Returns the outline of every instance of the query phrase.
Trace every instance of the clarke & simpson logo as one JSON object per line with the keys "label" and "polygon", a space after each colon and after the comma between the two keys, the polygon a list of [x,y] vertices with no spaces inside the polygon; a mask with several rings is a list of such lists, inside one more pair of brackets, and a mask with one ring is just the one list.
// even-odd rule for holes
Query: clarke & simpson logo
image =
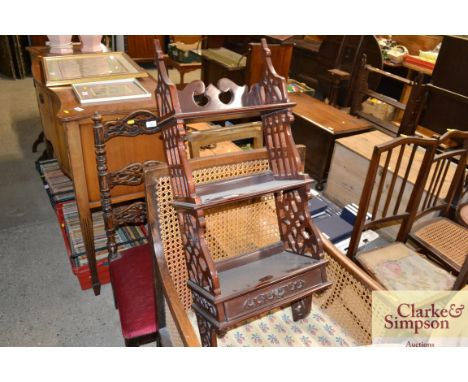
{"label": "clarke & simpson logo", "polygon": [[375,291],[372,295],[372,344],[380,346],[402,346],[421,347],[444,346],[468,346],[468,309],[464,309],[468,304],[468,291]]}
{"label": "clarke & simpson logo", "polygon": [[419,308],[413,303],[402,303],[397,306],[396,314],[388,314],[384,316],[384,325],[385,329],[411,330],[415,334],[419,334],[424,329],[428,330],[441,329],[450,330],[450,324],[453,318],[457,318],[461,316],[465,307],[463,304],[450,304],[450,306],[445,308],[439,308],[432,304],[429,307]]}

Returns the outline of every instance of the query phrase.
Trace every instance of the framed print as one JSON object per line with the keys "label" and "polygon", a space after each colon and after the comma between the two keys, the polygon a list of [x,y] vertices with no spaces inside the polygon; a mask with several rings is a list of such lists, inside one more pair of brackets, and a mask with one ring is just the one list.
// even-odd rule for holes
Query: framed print
{"label": "framed print", "polygon": [[105,102],[133,99],[150,98],[151,94],[139,83],[137,79],[122,79],[124,80],[103,81],[75,84],[71,85],[75,93],[81,104]]}
{"label": "framed print", "polygon": [[43,57],[43,61],[44,73],[47,86],[53,86],[68,85],[86,82],[92,82],[106,80],[145,77],[149,75],[128,57],[125,53],[119,52],[107,52],[105,53],[83,54]]}

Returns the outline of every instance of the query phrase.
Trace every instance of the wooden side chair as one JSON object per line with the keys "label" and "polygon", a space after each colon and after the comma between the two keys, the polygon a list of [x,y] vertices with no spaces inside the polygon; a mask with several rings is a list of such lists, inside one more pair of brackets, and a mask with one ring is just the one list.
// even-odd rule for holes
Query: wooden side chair
{"label": "wooden side chair", "polygon": [[[468,228],[455,222],[455,215],[458,206],[454,205],[454,201],[459,200],[462,186],[466,176],[468,137],[468,132],[464,131],[453,130],[440,137],[438,145],[444,145],[449,141],[462,141],[459,148],[445,150],[434,156],[429,177],[427,179],[425,187],[426,192],[421,200],[415,220],[422,220],[414,226],[410,234],[410,239],[415,242],[421,251],[455,274],[459,274],[462,267],[468,255]],[[421,219],[436,212],[438,216],[427,219]],[[466,276],[460,278],[460,283],[467,284]],[[445,184],[446,191],[442,190]]]}
{"label": "wooden side chair", "polygon": [[154,293],[157,288],[157,284],[154,279],[151,245],[147,244],[124,250],[119,252],[115,237],[116,229],[120,226],[130,224],[143,224],[146,220],[146,205],[144,201],[138,201],[126,205],[114,207],[112,202],[111,191],[114,187],[123,186],[134,186],[142,184],[144,179],[143,168],[157,162],[133,163],[119,170],[110,172],[108,168],[106,150],[106,142],[116,137],[132,137],[142,134],[153,134],[158,132],[155,121],[157,116],[147,111],[137,111],[122,119],[103,123],[102,117],[97,111],[93,117],[96,158],[107,242],[110,276],[116,308],[118,308],[122,332],[126,346],[136,346],[155,341],[160,344],[159,328],[164,327],[164,317],[162,307],[162,293]]}
{"label": "wooden side chair", "polygon": [[[414,81],[396,75],[368,65],[366,56],[364,53],[359,67],[355,84],[352,90],[350,110],[350,114],[367,120],[373,124],[380,130],[393,136],[406,135],[414,135],[421,111],[421,106],[424,99],[423,76],[420,72]],[[379,75],[385,77],[411,87],[409,98],[406,104],[403,103],[369,88],[368,82],[370,74]],[[372,97],[394,107],[402,113],[402,118],[399,124],[379,118],[362,110],[362,102],[368,97]]]}
{"label": "wooden side chair", "polygon": [[456,203],[456,220],[462,225],[468,228],[468,174],[466,175],[462,189],[459,200]]}
{"label": "wooden side chair", "polygon": [[[334,346],[367,345],[371,343],[371,311],[372,291],[382,289],[379,285],[324,239],[325,255],[328,262],[327,274],[332,283],[329,288],[313,297],[315,302],[310,316],[294,322],[289,306],[259,316],[255,319],[244,322],[226,332],[217,339],[218,346]],[[157,265],[156,269],[165,296],[168,337],[174,346],[201,346],[195,314],[192,309],[193,299],[191,290],[188,286],[188,273],[176,211],[173,206],[173,193],[167,165],[163,164],[145,169],[146,198],[148,205],[148,221]],[[239,252],[248,251],[280,240],[280,236],[273,195],[253,201],[237,203],[235,209],[217,208],[205,216],[207,229],[206,234],[207,242],[216,261],[232,261]],[[195,182],[200,185],[214,180],[228,179],[243,175],[254,175],[269,168],[267,150],[260,149],[209,157],[190,159]],[[272,294],[257,298],[275,298]],[[282,293],[280,288],[274,293]]]}
{"label": "wooden side chair", "polygon": [[[369,168],[359,205],[359,209],[349,247],[347,256],[356,261],[379,282],[388,290],[449,290],[458,285],[453,275],[433,263],[406,244],[411,224],[415,219],[417,208],[425,191],[425,185],[430,172],[438,140],[413,137],[400,137],[375,147]],[[362,232],[366,229],[375,229],[392,224],[401,223],[395,242],[378,249],[357,253],[358,245]],[[424,154],[422,161],[415,160],[416,150],[423,150]],[[371,219],[366,218],[367,211],[371,213]]]}

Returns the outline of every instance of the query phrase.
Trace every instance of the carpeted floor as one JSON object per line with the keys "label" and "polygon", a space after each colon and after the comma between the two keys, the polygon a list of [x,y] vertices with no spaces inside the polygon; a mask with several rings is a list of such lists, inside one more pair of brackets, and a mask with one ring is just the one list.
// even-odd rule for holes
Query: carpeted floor
{"label": "carpeted floor", "polygon": [[[15,81],[0,76],[0,266],[0,346],[123,346],[118,315],[114,308],[112,295],[109,285],[104,286],[100,296],[95,297],[92,291],[81,291],[76,277],[72,274],[57,219],[35,168],[35,161],[40,154],[31,152],[31,146],[41,129],[41,123],[32,78]],[[201,72],[195,71],[186,75],[186,81],[199,77]],[[171,72],[171,76],[175,82],[179,81],[178,73]]]}

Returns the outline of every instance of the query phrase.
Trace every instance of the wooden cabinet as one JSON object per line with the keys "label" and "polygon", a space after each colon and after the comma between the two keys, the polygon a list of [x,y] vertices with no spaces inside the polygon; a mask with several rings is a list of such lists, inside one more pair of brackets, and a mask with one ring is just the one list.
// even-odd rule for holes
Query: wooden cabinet
{"label": "wooden cabinet", "polygon": [[159,35],[124,35],[125,52],[133,59],[138,62],[153,62],[155,57],[155,53],[154,42],[155,39],[159,40],[161,46],[165,47],[165,36]]}
{"label": "wooden cabinet", "polygon": [[371,124],[364,120],[358,119],[344,112],[305,94],[291,94],[289,99],[297,104],[293,109],[294,119],[292,126],[292,133],[296,143],[306,145],[305,170],[312,177],[317,181],[316,189],[321,190],[326,181],[336,140],[347,136],[359,134],[372,129]]}
{"label": "wooden cabinet", "polygon": [[[91,210],[100,207],[100,197],[94,148],[93,129],[91,118],[94,112],[99,111],[106,121],[122,117],[138,109],[144,109],[155,112],[156,106],[154,95],[156,84],[155,80],[149,76],[140,80],[143,87],[153,94],[150,99],[96,104],[80,105],[70,86],[52,87],[46,87],[42,70],[42,56],[48,55],[48,48],[30,48],[34,78],[38,104],[45,137],[51,146],[62,171],[72,179],[78,208],[81,229],[85,243],[86,252],[91,273],[91,281],[96,295],[100,292],[100,286],[96,266]],[[117,170],[129,163],[150,160],[165,161],[160,134],[138,137],[126,142],[119,138],[111,140],[107,146],[109,171]],[[125,202],[143,197],[143,186],[137,187],[117,187],[112,191],[113,202]]]}

